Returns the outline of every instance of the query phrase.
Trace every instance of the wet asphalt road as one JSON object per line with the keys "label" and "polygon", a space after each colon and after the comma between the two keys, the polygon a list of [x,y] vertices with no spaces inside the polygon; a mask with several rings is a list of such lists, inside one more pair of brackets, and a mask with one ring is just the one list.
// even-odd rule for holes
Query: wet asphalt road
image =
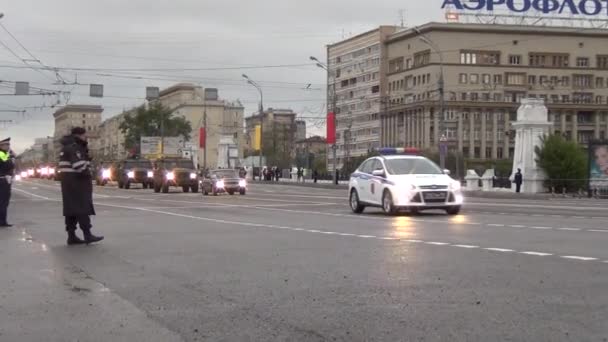
{"label": "wet asphalt road", "polygon": [[[182,193],[158,194],[142,189],[121,190],[114,187],[96,188],[95,202],[98,215],[93,219],[94,231],[107,237],[104,242],[95,246],[66,247],[58,183],[34,180],[15,184],[10,215],[18,230],[47,247],[35,258],[52,258],[57,265],[74,269],[113,298],[104,302],[104,312],[124,312],[125,305],[140,313],[144,323],[168,335],[150,334],[145,341],[185,340],[192,341],[608,341],[608,203],[585,200],[497,200],[469,198],[461,215],[449,217],[440,212],[414,216],[385,217],[376,209],[367,209],[363,215],[351,214],[344,191],[272,185],[252,185],[247,195],[209,197]],[[107,339],[103,318],[97,320],[99,336],[79,336],[81,341]],[[61,330],[46,339],[61,341]],[[70,305],[63,305],[61,313],[70,314]],[[35,324],[24,329],[37,329]]]}

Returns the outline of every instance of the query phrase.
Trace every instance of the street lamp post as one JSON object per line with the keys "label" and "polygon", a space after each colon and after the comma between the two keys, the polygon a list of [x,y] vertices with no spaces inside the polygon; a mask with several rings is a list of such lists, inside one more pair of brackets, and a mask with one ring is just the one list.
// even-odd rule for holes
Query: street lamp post
{"label": "street lamp post", "polygon": [[[310,56],[310,60],[315,61],[317,67],[321,68],[327,71],[328,79],[328,83],[331,77],[332,81],[331,104],[331,110],[336,116],[336,102],[337,100],[335,84],[336,82],[335,76],[329,70],[327,65],[321,62],[314,56]],[[332,153],[333,175],[333,183],[338,185],[337,172],[337,150],[336,141],[332,146]]]}
{"label": "street lamp post", "polygon": [[260,105],[259,109],[260,121],[260,137],[259,172],[259,177],[261,181],[261,177],[262,168],[263,134],[264,107],[263,104],[263,94],[261,86],[254,81],[249,78],[246,74],[241,75],[247,82],[247,83],[251,85],[257,89],[260,95]]}
{"label": "street lamp post", "polygon": [[441,117],[440,117],[438,130],[440,139],[439,140],[440,165],[442,169],[445,169],[445,162],[447,151],[447,138],[445,134],[443,125],[445,117],[445,97],[444,70],[443,53],[438,47],[430,38],[425,35],[416,27],[413,27],[414,31],[420,36],[420,40],[431,47],[439,56],[440,62],[440,76],[438,84],[439,91],[440,97],[439,104]]}

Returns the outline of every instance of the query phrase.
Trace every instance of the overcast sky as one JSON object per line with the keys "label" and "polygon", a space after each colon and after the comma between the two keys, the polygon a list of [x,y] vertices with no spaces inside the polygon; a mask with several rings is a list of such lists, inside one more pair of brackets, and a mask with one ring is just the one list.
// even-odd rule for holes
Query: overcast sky
{"label": "overcast sky", "polygon": [[[1,22],[32,54],[48,66],[77,68],[120,69],[142,69],[227,68],[259,66],[308,64],[310,54],[325,60],[325,45],[376,27],[381,24],[394,25],[399,23],[401,10],[407,26],[419,25],[432,20],[442,20],[441,0],[388,0],[366,1],[328,0],[228,0],[218,1],[196,0],[103,0],[18,0],[0,4],[0,12],[5,14]],[[70,90],[69,104],[102,104],[105,118],[115,115],[125,109],[142,103],[146,86],[167,87],[180,81],[197,83],[204,87],[218,87],[221,99],[242,100],[247,116],[255,111],[259,100],[256,90],[242,81],[241,74],[246,73],[264,87],[265,107],[290,108],[309,120],[309,133],[323,133],[322,129],[314,129],[315,117],[323,118],[325,111],[324,72],[313,65],[278,68],[265,68],[183,71],[177,70],[149,71],[91,71],[61,72],[61,76],[69,82],[104,84],[106,97],[102,99],[88,98],[88,86],[55,86],[53,73],[7,67],[25,65],[0,45],[0,81],[28,81],[33,87]],[[34,138],[53,134],[52,108],[30,109],[23,115],[2,111],[2,118],[16,122],[1,128],[0,135],[13,137],[13,149],[20,151],[32,144]],[[24,107],[49,106],[58,100],[54,97],[30,96],[24,97],[0,96],[0,110],[18,110]],[[23,59],[32,59],[7,33],[0,29],[0,40]],[[12,93],[11,89],[0,87],[0,94]]]}

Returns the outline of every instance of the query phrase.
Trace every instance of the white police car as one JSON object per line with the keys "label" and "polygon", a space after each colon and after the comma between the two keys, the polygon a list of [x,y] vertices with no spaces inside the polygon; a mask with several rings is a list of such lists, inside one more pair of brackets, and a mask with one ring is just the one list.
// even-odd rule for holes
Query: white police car
{"label": "white police car", "polygon": [[360,213],[368,206],[381,207],[386,214],[393,214],[400,210],[408,210],[412,213],[416,213],[422,210],[441,209],[452,215],[458,214],[463,203],[463,197],[460,183],[449,176],[449,171],[440,169],[435,163],[424,157],[411,154],[411,150],[390,148],[378,149],[383,155],[366,159],[351,176],[349,184],[349,200],[351,208],[355,213]]}

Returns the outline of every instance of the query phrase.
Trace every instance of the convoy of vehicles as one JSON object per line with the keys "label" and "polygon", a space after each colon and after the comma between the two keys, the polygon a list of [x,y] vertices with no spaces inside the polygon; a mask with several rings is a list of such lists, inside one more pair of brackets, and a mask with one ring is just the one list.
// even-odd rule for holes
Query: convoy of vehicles
{"label": "convoy of vehicles", "polygon": [[415,155],[399,154],[400,149],[384,149],[384,155],[370,158],[363,162],[351,176],[349,184],[349,202],[353,213],[361,213],[367,207],[381,207],[386,214],[394,214],[401,210],[407,210],[415,214],[422,210],[437,209],[445,210],[450,216],[458,214],[463,203],[463,196],[460,182],[451,178],[448,170],[442,170],[433,162],[427,158]]}
{"label": "convoy of vehicles", "polygon": [[198,175],[193,163],[190,159],[180,158],[163,158],[154,162],[153,179],[153,186],[154,192],[158,193],[159,192],[168,193],[170,187],[181,187],[184,193],[190,191],[196,193],[199,189]]}
{"label": "convoy of vehicles", "polygon": [[246,194],[247,183],[245,179],[240,177],[238,170],[228,169],[211,170],[207,176],[200,180],[201,189],[204,195],[212,194],[212,195],[216,196],[221,193],[228,193],[229,195],[233,195],[238,192],[241,196]]}

